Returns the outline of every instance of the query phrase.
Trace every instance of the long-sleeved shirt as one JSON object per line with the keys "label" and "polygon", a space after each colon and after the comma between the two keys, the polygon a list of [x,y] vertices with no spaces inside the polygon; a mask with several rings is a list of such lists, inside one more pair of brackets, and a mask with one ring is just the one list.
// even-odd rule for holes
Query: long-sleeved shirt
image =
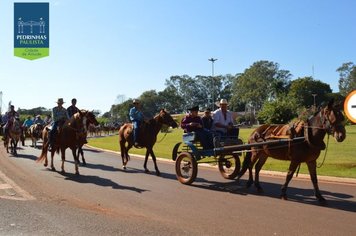
{"label": "long-sleeved shirt", "polygon": [[[184,117],[181,122],[181,129],[182,127],[185,131],[186,132],[191,132],[199,130],[201,130],[203,125],[202,121],[200,116],[193,117],[190,115],[188,115]],[[197,123],[201,125],[200,127],[190,125],[191,122],[196,123]]]}
{"label": "long-sleeved shirt", "polygon": [[144,117],[143,116],[142,112],[138,109],[136,107],[132,107],[129,112],[129,116],[131,121],[142,121]]}
{"label": "long-sleeved shirt", "polygon": [[67,111],[64,107],[57,107],[59,106],[52,108],[52,117],[54,122],[56,122],[62,119],[66,120],[70,118],[69,117]]}

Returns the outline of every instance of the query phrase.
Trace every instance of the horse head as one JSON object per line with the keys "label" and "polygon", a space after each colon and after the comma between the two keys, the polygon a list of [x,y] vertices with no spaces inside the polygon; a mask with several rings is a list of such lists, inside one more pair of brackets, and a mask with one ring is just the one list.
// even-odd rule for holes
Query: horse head
{"label": "horse head", "polygon": [[342,142],[346,137],[345,123],[345,119],[343,114],[341,111],[342,107],[341,104],[334,104],[334,100],[332,99],[328,104],[326,107],[321,110],[321,114],[323,125],[323,126],[328,134],[333,135],[337,142]]}
{"label": "horse head", "polygon": [[159,113],[156,117],[157,117],[159,122],[163,124],[165,124],[172,127],[173,128],[177,128],[178,126],[178,125],[174,120],[170,114],[164,109],[161,109]]}

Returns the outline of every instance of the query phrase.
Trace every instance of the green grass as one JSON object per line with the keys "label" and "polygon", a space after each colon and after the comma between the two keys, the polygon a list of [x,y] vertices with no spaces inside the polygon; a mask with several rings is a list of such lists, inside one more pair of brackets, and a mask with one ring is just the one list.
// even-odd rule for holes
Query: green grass
{"label": "green grass", "polygon": [[[346,140],[342,143],[338,143],[330,136],[329,145],[327,151],[326,159],[323,166],[317,169],[319,175],[343,177],[356,178],[356,126],[346,126],[347,134]],[[182,141],[182,129],[174,129],[164,137],[165,134],[159,133],[157,140],[158,140],[154,147],[154,150],[157,157],[171,159],[172,154],[172,150],[175,144]],[[99,138],[89,139],[89,145],[96,147],[115,151],[119,151],[118,135]],[[269,158],[262,169],[267,170],[286,171],[289,165],[289,161],[282,161]],[[251,133],[253,129],[240,129],[240,138],[246,143],[247,138]],[[132,148],[129,153],[145,155],[145,149],[140,149]],[[304,164],[301,165],[300,173],[308,174],[307,166]],[[322,162],[325,151],[322,151],[318,161],[318,165]]]}

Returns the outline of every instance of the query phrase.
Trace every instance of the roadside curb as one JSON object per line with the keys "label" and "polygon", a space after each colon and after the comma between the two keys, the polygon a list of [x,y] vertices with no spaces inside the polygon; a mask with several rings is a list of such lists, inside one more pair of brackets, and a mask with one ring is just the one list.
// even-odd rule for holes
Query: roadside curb
{"label": "roadside curb", "polygon": [[[318,175],[318,181],[321,182],[335,183],[344,184],[356,185],[356,179],[352,178],[335,177],[331,176],[326,176]],[[271,171],[265,170],[261,170],[261,174],[263,175],[275,177],[285,177],[287,172]],[[111,153],[120,155],[120,151],[115,151],[99,148],[86,144],[85,146],[94,149]],[[307,174],[298,174],[298,179],[309,180],[310,180],[310,176]],[[160,161],[173,163],[174,161],[169,159],[157,157],[156,159]],[[213,166],[208,164],[198,164],[207,168],[218,168],[217,166]],[[133,156],[141,158],[145,158],[145,155],[133,154]]]}

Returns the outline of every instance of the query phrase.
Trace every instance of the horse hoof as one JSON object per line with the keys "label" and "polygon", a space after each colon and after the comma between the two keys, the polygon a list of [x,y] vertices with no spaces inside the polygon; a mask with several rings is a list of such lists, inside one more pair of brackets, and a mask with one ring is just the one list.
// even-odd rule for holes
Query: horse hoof
{"label": "horse hoof", "polygon": [[288,199],[286,195],[281,195],[281,199],[284,200],[288,200]]}
{"label": "horse hoof", "polygon": [[145,173],[149,173],[151,172],[147,169],[145,169]]}
{"label": "horse hoof", "polygon": [[75,173],[76,176],[80,176],[80,173],[78,172]]}
{"label": "horse hoof", "polygon": [[122,170],[126,170],[127,169],[125,165],[121,167],[124,169]]}
{"label": "horse hoof", "polygon": [[160,172],[158,171],[156,171],[156,175],[159,176],[160,176]]}
{"label": "horse hoof", "polygon": [[61,174],[65,174],[66,172],[63,170],[61,170]]}

